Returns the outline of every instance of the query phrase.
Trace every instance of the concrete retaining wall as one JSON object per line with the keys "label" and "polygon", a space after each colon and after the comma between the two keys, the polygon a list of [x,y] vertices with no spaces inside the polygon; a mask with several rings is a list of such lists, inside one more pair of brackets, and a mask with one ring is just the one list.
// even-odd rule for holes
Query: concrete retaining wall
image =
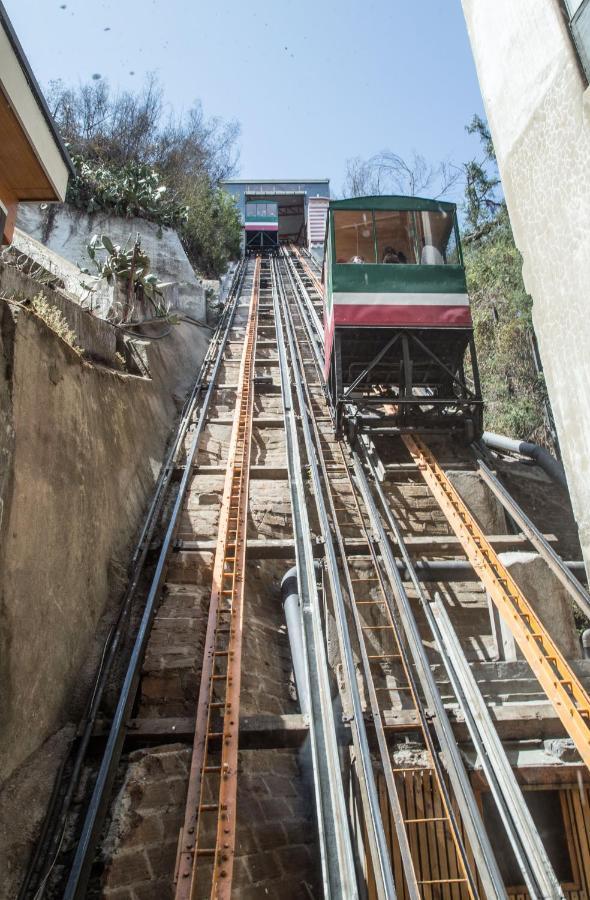
{"label": "concrete retaining wall", "polygon": [[[107,234],[116,245],[123,245],[129,240],[132,244],[136,235],[140,235],[142,248],[150,258],[152,271],[156,273],[161,282],[176,282],[178,286],[178,309],[200,322],[206,320],[206,307],[205,289],[201,281],[196,275],[184,251],[178,235],[175,231],[138,218],[125,219],[105,213],[86,214],[64,204],[42,209],[39,204],[20,204],[17,222],[19,228],[38,242],[34,250],[36,259],[51,269],[51,250],[63,257],[77,268],[78,264],[88,267],[92,273],[93,268],[87,255],[87,246],[93,234]],[[32,253],[32,245],[26,246],[26,252]],[[96,301],[101,302],[98,295]]]}
{"label": "concrete retaining wall", "polygon": [[196,374],[206,348],[208,333],[183,322],[166,338],[145,345],[151,379],[124,374],[86,362],[35,315],[0,300],[0,721],[0,778],[5,778],[71,717],[76,718],[86,698],[90,676],[97,664],[100,642],[124,584],[129,551],[152,492],[178,408]]}

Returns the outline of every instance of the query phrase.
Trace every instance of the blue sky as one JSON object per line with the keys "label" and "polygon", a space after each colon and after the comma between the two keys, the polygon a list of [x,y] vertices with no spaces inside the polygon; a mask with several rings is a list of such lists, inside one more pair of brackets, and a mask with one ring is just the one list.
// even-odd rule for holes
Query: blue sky
{"label": "blue sky", "polygon": [[156,70],[170,105],[179,112],[200,97],[207,114],[239,119],[242,128],[240,174],[246,177],[330,177],[336,192],[342,187],[347,157],[368,157],[386,147],[406,157],[415,149],[433,162],[447,158],[461,163],[477,153],[477,142],[463,130],[474,112],[482,113],[482,104],[459,0],[298,0],[297,4],[278,0],[247,4],[240,0],[51,0],[3,0],[40,84],[59,77],[69,84],[84,82],[97,72],[119,88],[139,87],[146,73]]}

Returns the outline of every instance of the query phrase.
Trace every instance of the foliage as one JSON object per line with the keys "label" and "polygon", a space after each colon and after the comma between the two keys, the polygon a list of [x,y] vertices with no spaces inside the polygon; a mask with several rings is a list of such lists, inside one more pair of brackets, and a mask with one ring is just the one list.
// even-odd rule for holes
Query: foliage
{"label": "foliage", "polygon": [[48,302],[42,292],[35,296],[31,302],[31,308],[35,314],[45,322],[49,328],[53,331],[79,354],[83,352],[81,348],[76,344],[76,334],[69,326],[67,321],[60,310],[55,306]]}
{"label": "foliage", "polygon": [[472,306],[477,353],[485,405],[484,419],[486,428],[512,437],[551,445],[547,418],[548,402],[544,380],[536,368],[533,347],[532,300],[526,292],[522,277],[522,259],[515,243],[506,206],[501,195],[494,150],[487,124],[476,116],[466,130],[478,135],[482,144],[483,157],[465,164],[465,223],[468,230],[462,237],[468,289]]}
{"label": "foliage", "polygon": [[58,125],[74,157],[79,176],[70,182],[68,201],[90,213],[98,209],[112,210],[117,215],[142,217],[177,229],[193,265],[207,275],[215,277],[224,272],[229,259],[237,254],[239,246],[239,218],[218,187],[218,181],[235,173],[238,159],[237,144],[239,124],[206,117],[199,102],[177,119],[166,111],[162,90],[155,76],[149,76],[139,92],[114,93],[104,79],[70,89],[61,82],[52,82],[49,92],[49,103]]}
{"label": "foliage", "polygon": [[[95,265],[97,272],[92,283],[83,285],[90,291],[94,290],[99,280],[104,278],[109,282],[120,278],[126,291],[131,280],[134,298],[140,301],[146,298],[150,301],[156,317],[165,318],[172,324],[178,324],[178,318],[171,314],[162,299],[161,285],[155,273],[150,271],[151,263],[149,256],[141,249],[139,238],[131,245],[131,235],[124,245],[114,245],[111,239],[105,234],[100,235],[94,234],[87,248],[88,256]],[[132,311],[129,307],[123,310],[123,321],[129,321]],[[87,268],[80,268],[85,275],[91,274]]]}
{"label": "foliage", "polygon": [[67,202],[90,213],[100,210],[108,210],[119,216],[130,218],[135,216],[155,222],[161,225],[176,228],[180,227],[187,222],[187,211],[186,206],[181,205],[162,183],[157,172],[147,165],[139,163],[129,162],[120,168],[114,169],[102,163],[88,162],[81,156],[77,155],[73,159],[77,174],[75,178],[71,179],[68,187]]}
{"label": "foliage", "polygon": [[472,121],[466,128],[467,132],[479,136],[483,150],[483,157],[477,160],[473,159],[466,163],[464,167],[465,185],[465,220],[467,228],[476,231],[494,222],[495,217],[505,209],[504,201],[501,195],[501,183],[497,171],[496,158],[490,131],[486,123],[478,116],[474,115]]}
{"label": "foliage", "polygon": [[188,213],[186,225],[181,229],[182,242],[190,259],[200,259],[203,271],[218,274],[225,270],[227,260],[238,257],[240,250],[241,223],[237,204],[228,194],[217,187],[212,186],[206,178],[193,183],[186,195]]}

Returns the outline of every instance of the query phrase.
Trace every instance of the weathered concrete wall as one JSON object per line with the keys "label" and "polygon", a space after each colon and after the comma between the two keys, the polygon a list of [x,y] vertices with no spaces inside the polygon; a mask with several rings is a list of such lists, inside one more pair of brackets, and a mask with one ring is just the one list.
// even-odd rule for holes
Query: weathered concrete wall
{"label": "weathered concrete wall", "polygon": [[[37,204],[20,204],[17,222],[18,227],[40,243],[35,248],[41,262],[51,269],[51,260],[49,254],[43,254],[43,246],[59,254],[74,265],[87,266],[92,273],[93,268],[87,255],[87,246],[93,234],[107,234],[115,244],[124,245],[129,239],[131,244],[139,232],[142,249],[149,255],[152,270],[162,282],[178,282],[178,308],[199,321],[205,321],[205,290],[201,281],[196,275],[182,247],[179,237],[175,231],[138,218],[125,219],[104,213],[87,214],[66,205],[53,206],[44,210]],[[75,273],[69,273],[73,279]]]}
{"label": "weathered concrete wall", "polygon": [[533,299],[533,317],[587,569],[590,565],[590,322],[587,307],[590,270],[590,93],[581,76],[573,47],[557,0],[462,0],[464,11],[517,246],[523,255],[525,284]]}
{"label": "weathered concrete wall", "polygon": [[206,349],[207,333],[186,322],[174,328],[168,337],[145,346],[152,379],[139,378],[87,363],[36,316],[0,300],[0,459],[2,463],[0,509],[0,714],[0,777],[5,778],[66,720],[83,664],[92,665],[92,655],[97,652],[96,629],[109,599],[114,599],[122,587],[129,549],[154,486],[173,421]]}

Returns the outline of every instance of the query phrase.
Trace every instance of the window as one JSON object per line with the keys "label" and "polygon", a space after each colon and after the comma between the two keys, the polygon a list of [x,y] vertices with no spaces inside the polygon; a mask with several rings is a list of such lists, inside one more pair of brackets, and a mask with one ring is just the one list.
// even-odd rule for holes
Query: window
{"label": "window", "polygon": [[458,251],[456,239],[454,215],[450,212],[421,211],[416,213],[416,224],[418,244],[419,262],[423,265],[459,264]]}
{"label": "window", "polygon": [[373,215],[371,211],[343,210],[334,211],[334,230],[336,263],[375,263],[375,247],[373,227]]}
{"label": "window", "polygon": [[337,263],[365,263],[420,265],[461,265],[457,240],[455,216],[452,211],[377,210],[371,211],[335,210],[334,216],[335,257]]}
{"label": "window", "polygon": [[590,0],[563,0],[567,20],[580,63],[588,81],[590,81]]}
{"label": "window", "polygon": [[377,243],[377,262],[386,263],[416,264],[418,261],[416,257],[416,239],[414,223],[414,213],[406,211],[392,211],[375,211],[375,223]]}
{"label": "window", "polygon": [[256,203],[252,202],[247,202],[246,205],[246,216],[250,217],[256,215]]}

